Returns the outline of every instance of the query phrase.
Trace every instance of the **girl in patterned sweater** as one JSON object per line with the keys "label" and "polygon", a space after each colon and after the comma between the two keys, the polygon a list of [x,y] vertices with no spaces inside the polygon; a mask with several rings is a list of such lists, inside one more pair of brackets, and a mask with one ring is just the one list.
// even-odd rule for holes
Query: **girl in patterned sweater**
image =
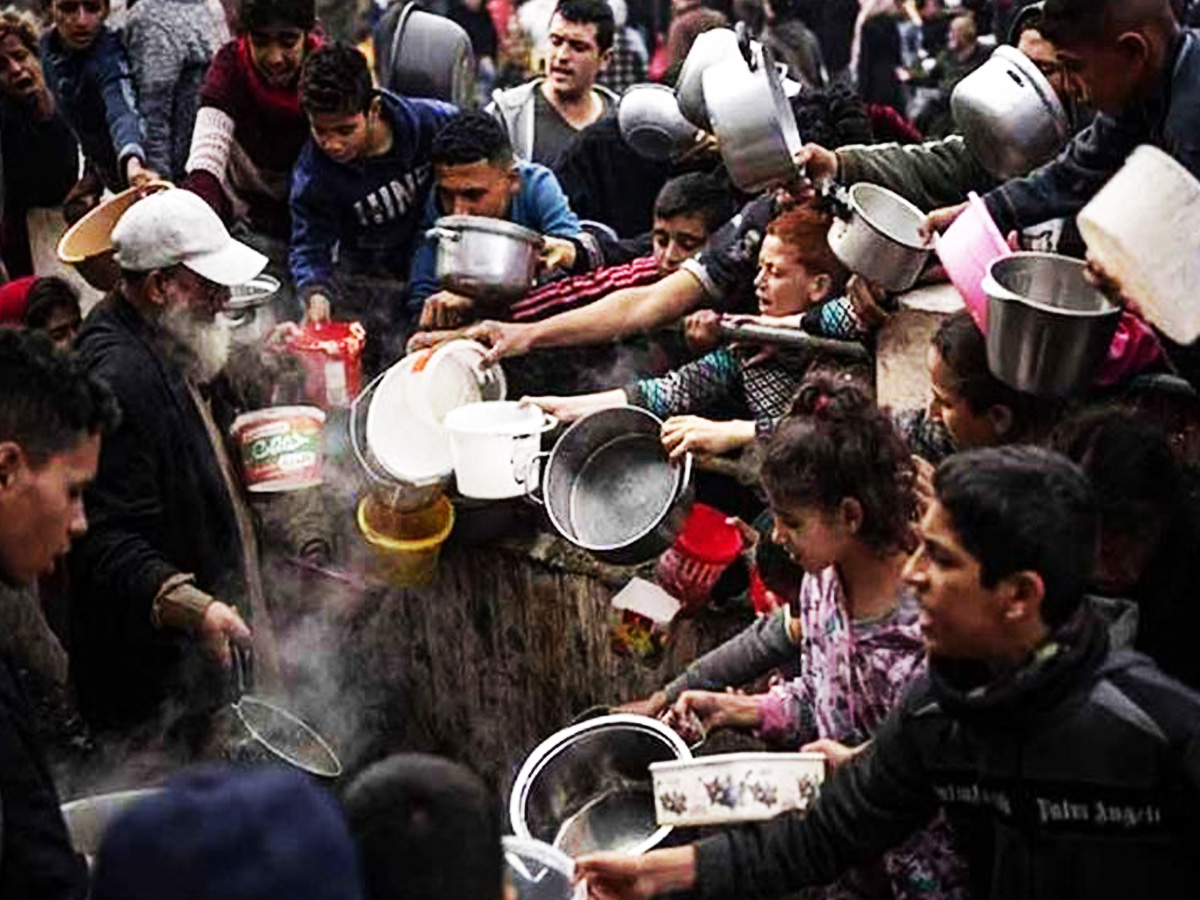
{"label": "girl in patterned sweater", "polygon": [[[692,666],[688,673],[636,708],[642,712],[661,712],[672,699],[671,720],[696,722],[706,730],[724,726],[752,730],[771,745],[824,753],[832,765],[847,763],[860,750],[926,664],[916,600],[901,580],[916,506],[912,457],[889,419],[860,388],[825,378],[807,379],[766,449],[761,476],[775,522],[772,536],[806,572],[795,602],[770,620],[766,618]],[[964,870],[950,848],[945,824],[939,822],[873,864],[855,871],[822,894],[827,897],[945,898],[963,896]],[[798,659],[800,675],[759,695],[720,693],[719,688],[744,683]],[[701,682],[717,690],[681,690]]]}
{"label": "girl in patterned sweater", "polygon": [[[658,378],[641,379],[623,388],[573,397],[537,397],[532,400],[561,419],[572,420],[596,410],[628,404],[644,407],[664,420],[663,444],[675,459],[689,452],[710,457],[734,453],[752,444],[757,435],[766,435],[785,411],[813,359],[810,352],[778,352],[767,357],[754,346],[723,346]],[[754,283],[760,313],[769,318],[791,317],[816,307],[837,293],[845,280],[845,272],[828,246],[829,217],[812,209],[796,208],[771,221],[759,252],[759,270]]]}

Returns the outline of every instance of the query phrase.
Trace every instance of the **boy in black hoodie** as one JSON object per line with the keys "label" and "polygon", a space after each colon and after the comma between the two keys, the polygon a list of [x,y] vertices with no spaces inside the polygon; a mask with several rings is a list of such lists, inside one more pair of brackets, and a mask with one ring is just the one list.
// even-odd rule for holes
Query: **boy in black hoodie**
{"label": "boy in black hoodie", "polygon": [[970,867],[972,896],[983,898],[1191,898],[1200,887],[1200,697],[1160,673],[1149,659],[1110,643],[1107,622],[1082,594],[1094,562],[1098,529],[1091,490],[1081,471],[1058,454],[1030,447],[1009,447],[962,454],[945,461],[934,476],[935,496],[920,525],[920,544],[904,573],[922,603],[921,626],[930,657],[929,672],[882,725],[868,749],[835,773],[805,817],[786,815],[752,828],[726,832],[694,845],[633,857],[609,854],[581,858],[576,865],[594,900],[652,897],[668,891],[696,889],[701,898],[763,898],[830,881],[851,865],[888,849],[944,809]]}

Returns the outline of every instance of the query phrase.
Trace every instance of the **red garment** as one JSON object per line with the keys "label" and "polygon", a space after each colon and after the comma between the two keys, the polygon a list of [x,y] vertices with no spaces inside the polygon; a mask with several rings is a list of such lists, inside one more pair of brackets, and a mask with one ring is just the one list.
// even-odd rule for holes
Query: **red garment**
{"label": "red garment", "polygon": [[589,304],[618,289],[640,286],[656,282],[662,278],[653,256],[644,256],[623,265],[606,267],[587,273],[555,281],[533,291],[510,307],[510,320],[516,322],[540,321],[553,315]]}
{"label": "red garment", "polygon": [[23,325],[28,303],[28,294],[38,276],[27,276],[7,282],[0,287],[0,326]]}
{"label": "red garment", "polygon": [[866,108],[875,138],[880,141],[894,141],[900,143],[921,143],[924,139],[920,131],[891,106],[876,104],[868,104]]}
{"label": "red garment", "polygon": [[[250,230],[286,241],[290,239],[289,190],[292,170],[309,133],[308,123],[300,107],[298,86],[288,89],[272,87],[264,83],[251,58],[248,38],[243,36],[222,46],[215,55],[200,91],[200,108],[212,107],[234,120],[233,148],[224,174],[237,197],[227,197],[219,179],[212,173],[197,168],[190,171],[183,185],[205,199],[227,222],[233,218],[235,201]],[[323,36],[313,31],[306,38],[306,52],[310,54],[323,44]]]}

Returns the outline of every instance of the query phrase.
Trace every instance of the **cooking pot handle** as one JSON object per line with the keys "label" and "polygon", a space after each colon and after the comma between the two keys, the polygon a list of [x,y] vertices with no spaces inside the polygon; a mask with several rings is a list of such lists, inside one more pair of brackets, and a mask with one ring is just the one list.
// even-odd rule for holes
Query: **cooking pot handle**
{"label": "cooking pot handle", "polygon": [[[551,451],[540,451],[532,456],[527,464],[522,482],[525,488],[525,498],[541,506],[546,504],[540,488],[542,483],[540,467],[543,460],[551,456]],[[539,469],[535,474],[535,468]]]}
{"label": "cooking pot handle", "polygon": [[253,692],[254,681],[253,662],[253,657],[250,649],[239,644],[231,642],[231,653],[238,699]]}
{"label": "cooking pot handle", "polygon": [[462,240],[462,234],[461,232],[445,228],[434,227],[425,232],[425,237],[427,238],[457,242]]}

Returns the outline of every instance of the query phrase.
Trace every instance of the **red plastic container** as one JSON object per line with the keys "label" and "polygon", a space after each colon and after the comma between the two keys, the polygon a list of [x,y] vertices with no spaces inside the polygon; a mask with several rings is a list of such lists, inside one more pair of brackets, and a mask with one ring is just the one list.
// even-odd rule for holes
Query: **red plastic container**
{"label": "red plastic container", "polygon": [[743,549],[743,536],[737,527],[726,522],[727,515],[709,506],[697,503],[693,508],[681,532],[673,544],[659,559],[657,567],[657,580],[661,587],[680,601],[686,611],[696,610],[709,599],[713,586]]}
{"label": "red plastic container", "polygon": [[307,401],[323,409],[346,408],[361,390],[361,355],[366,337],[365,328],[358,322],[325,322],[317,324],[306,324],[297,329],[288,341],[289,348],[301,361],[305,370],[305,392]]}

